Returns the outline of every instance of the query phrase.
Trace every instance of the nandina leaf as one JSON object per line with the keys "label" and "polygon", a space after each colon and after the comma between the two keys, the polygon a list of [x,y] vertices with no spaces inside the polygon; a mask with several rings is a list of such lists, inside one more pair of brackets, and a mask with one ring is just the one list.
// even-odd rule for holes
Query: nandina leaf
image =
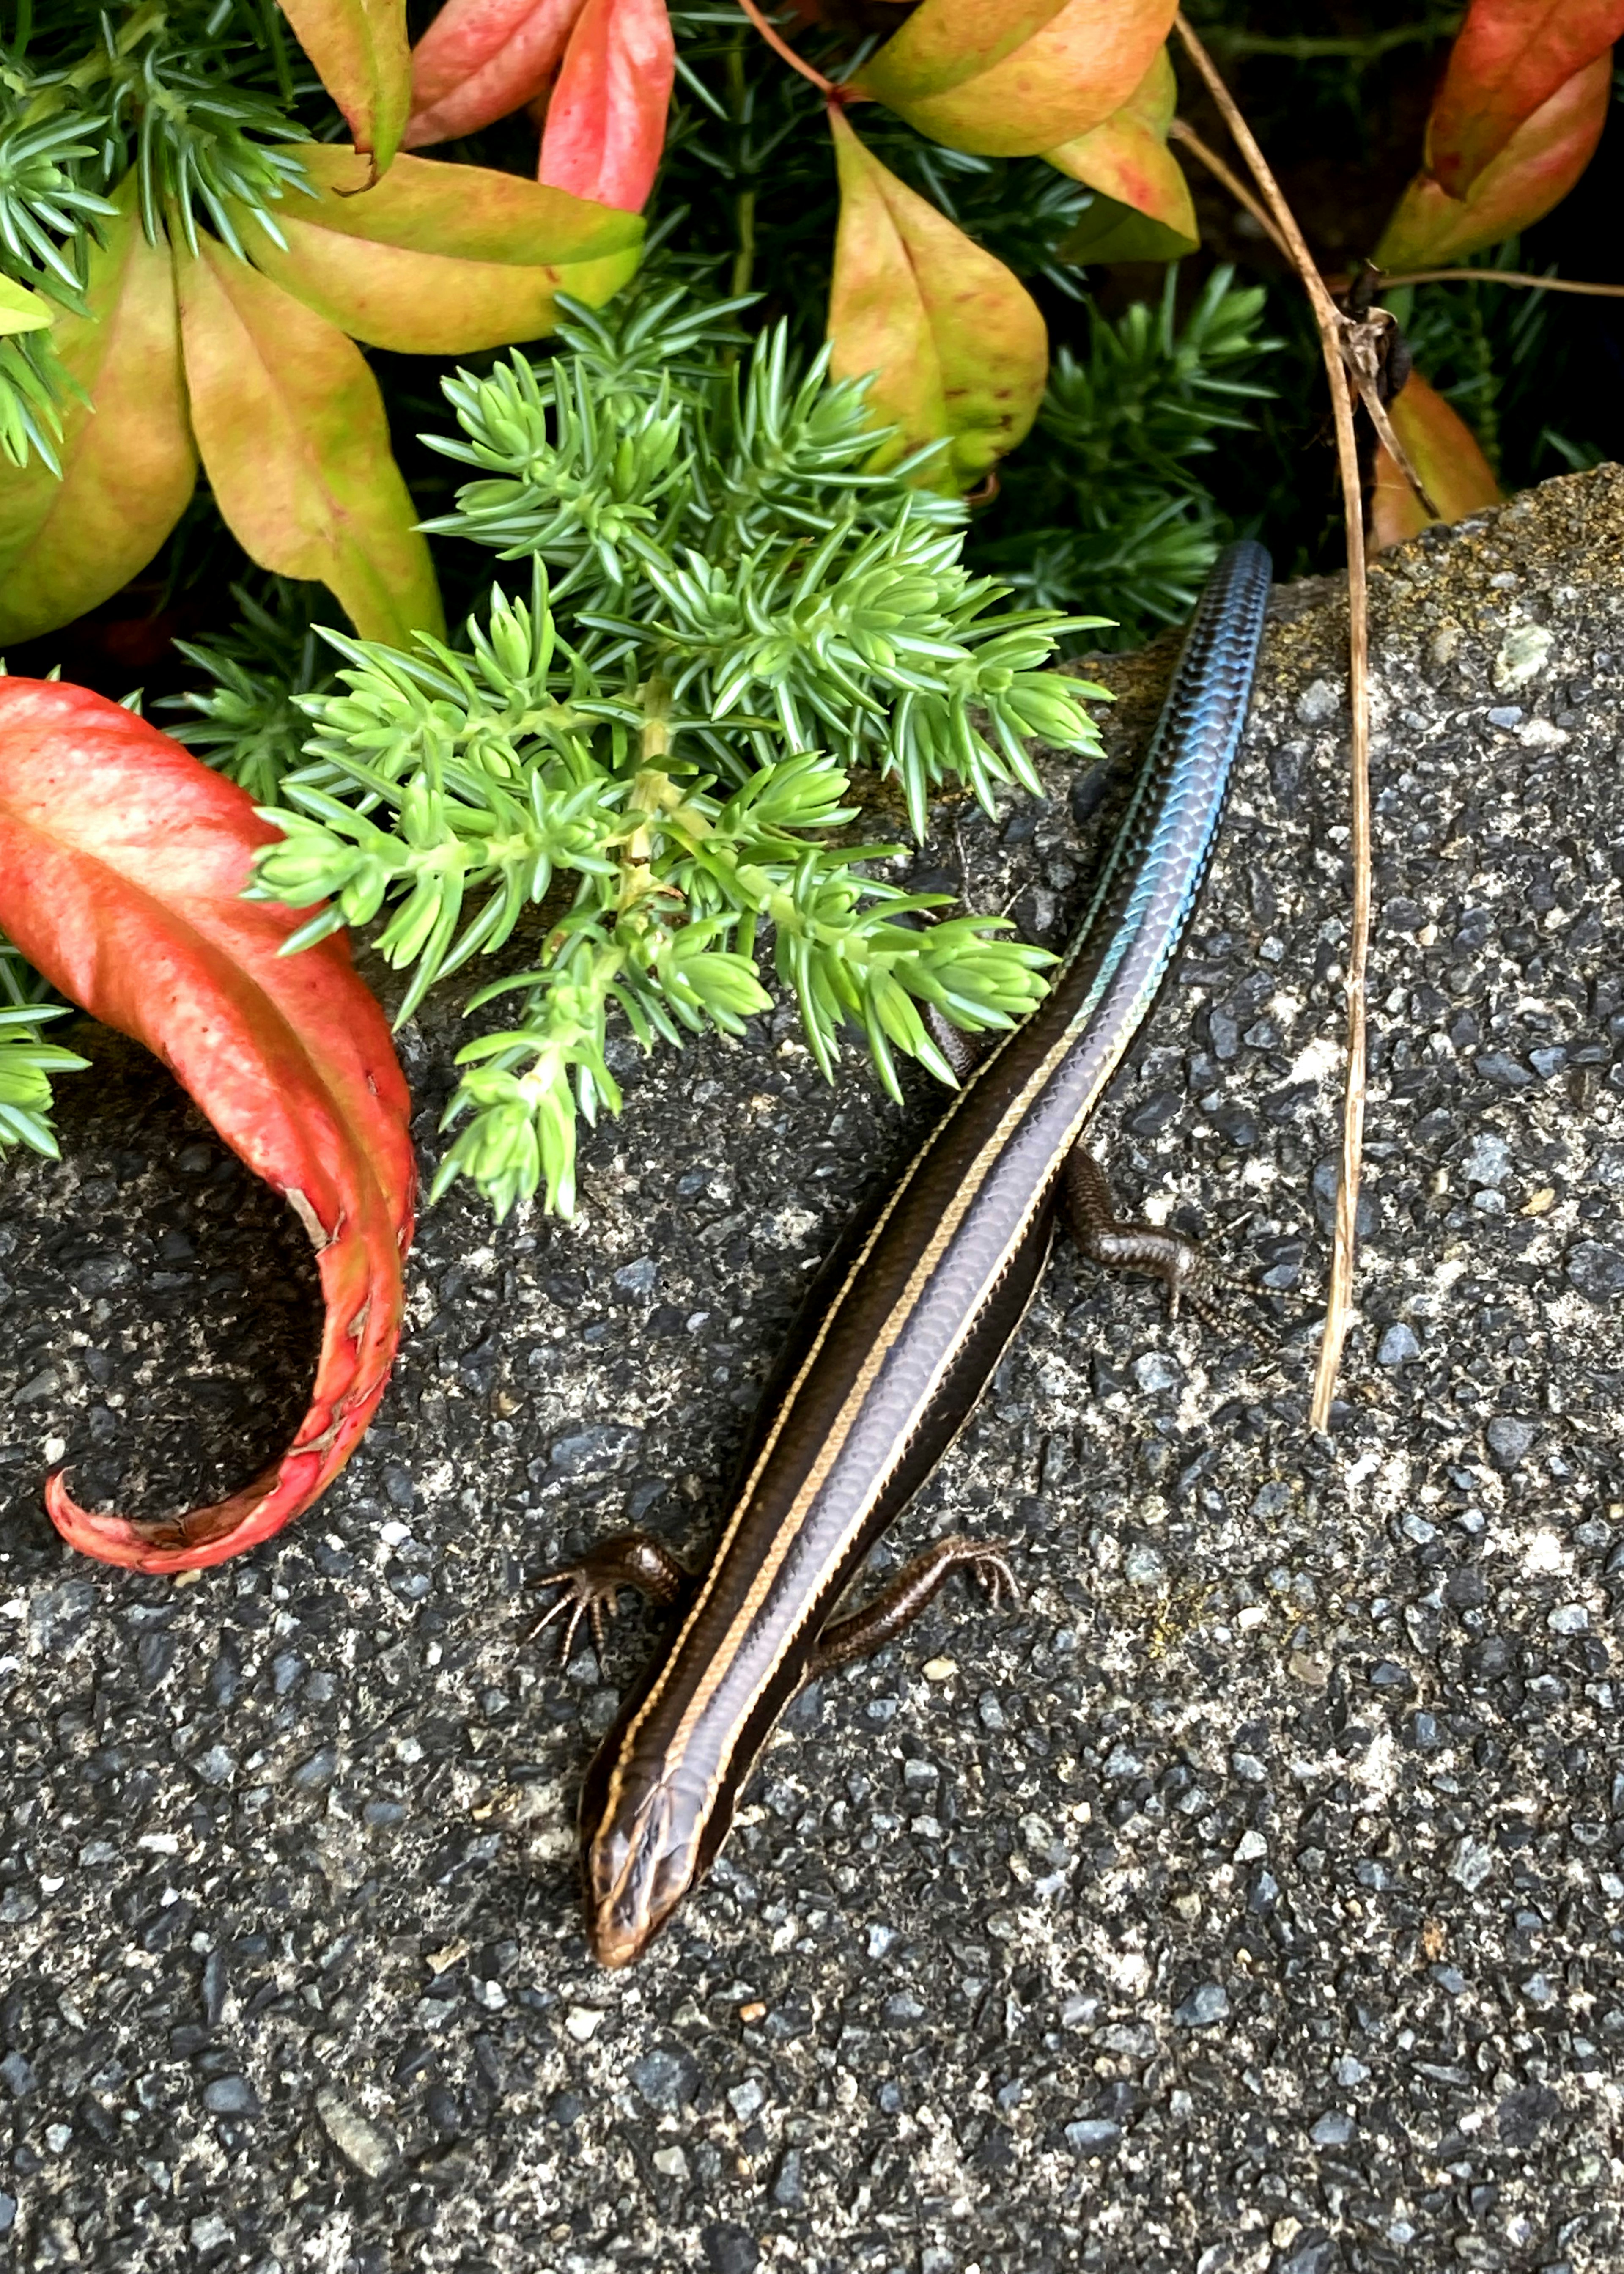
{"label": "nandina leaf", "polygon": [[443,621],[426,542],[416,529],[417,513],[392,454],[379,385],[359,350],[341,331],[207,236],[196,258],[177,249],[184,352],[193,430],[217,504],[234,533],[258,563],[288,576],[323,581],[345,606],[361,636],[409,648],[413,629],[440,630]]}
{"label": "nandina leaf", "polygon": [[587,0],[570,36],[546,115],[538,175],[540,181],[607,206],[639,212],[647,199],[662,154],[675,54],[665,0]]}
{"label": "nandina leaf", "polygon": [[[1475,436],[1449,403],[1414,372],[1388,408],[1395,432],[1445,522],[1453,522],[1501,501],[1501,493],[1493,471]],[[1381,550],[1418,532],[1432,518],[1384,446],[1378,445],[1372,508],[1372,548]]]}
{"label": "nandina leaf", "polygon": [[1045,153],[1095,128],[1128,102],[1144,79],[1172,24],[1176,0],[1061,0],[1061,4],[1039,4],[1039,0],[928,0],[856,75],[855,91],[888,104],[922,132],[952,147],[981,154],[1011,155]]}
{"label": "nandina leaf", "polygon": [[1065,12],[1069,0],[924,0],[862,70],[858,83],[863,92],[891,103],[947,93],[994,67]]}
{"label": "nandina leaf", "polygon": [[399,144],[411,103],[411,65],[405,19],[405,0],[280,0],[282,10],[327,89],[350,127],[354,144],[371,156],[374,173],[381,174],[390,165]]}
{"label": "nandina leaf", "polygon": [[55,314],[52,305],[44,296],[0,275],[0,336],[49,328]]}
{"label": "nandina leaf", "polygon": [[1167,146],[1167,131],[1177,105],[1177,85],[1169,55],[1163,47],[1128,102],[1098,127],[1044,154],[1049,163],[1098,192],[1103,203],[1086,213],[1062,250],[1068,260],[1180,260],[1199,244],[1199,229],[1188,184]]}
{"label": "nandina leaf", "polygon": [[398,1340],[415,1184],[407,1093],[384,1017],[335,936],[291,957],[277,952],[303,920],[278,904],[241,899],[255,848],[275,837],[242,791],[130,712],[79,687],[0,678],[0,926],[52,983],[94,1016],[142,1042],[168,1065],[233,1149],[294,1206],[317,1248],[326,1321],[309,1411],[279,1462],[225,1500],[166,1522],[143,1523],[80,1509],[59,1473],[47,1483],[48,1511],[70,1543],[104,1561],[160,1572],[210,1565],[269,1537],[317,1497],[354,1449],[382,1393]]}
{"label": "nandina leaf", "polygon": [[402,156],[365,195],[365,161],[342,146],[309,145],[298,153],[320,198],[279,207],[275,222],[285,248],[244,208],[232,209],[238,232],[255,265],[330,323],[372,345],[406,353],[462,354],[538,336],[554,328],[559,291],[596,305],[625,282],[635,268],[643,233],[641,218],[515,176],[485,169]]}
{"label": "nandina leaf", "polygon": [[1624,32],[1624,0],[1473,0],[1455,44],[1429,118],[1425,154],[1426,169],[1455,198],[1464,198],[1492,160],[1507,147],[1515,132],[1579,72],[1596,63]]}
{"label": "nandina leaf", "polygon": [[178,519],[195,487],[197,466],[184,403],[173,273],[167,246],[151,246],[140,228],[132,176],[115,192],[118,214],[103,223],[102,242],[90,249],[86,315],[57,312],[52,336],[59,358],[83,394],[64,402],[61,479],[36,461],[21,469],[0,464],[0,641],[26,640],[71,621],[118,590],[154,556]]}
{"label": "nandina leaf", "polygon": [[1566,196],[1590,162],[1605,121],[1612,82],[1611,55],[1604,55],[1568,79],[1516,132],[1476,177],[1466,198],[1454,198],[1428,172],[1415,176],[1384,232],[1374,257],[1389,272],[1450,264],[1532,225]]}
{"label": "nandina leaf", "polygon": [[1041,314],[1014,275],[887,170],[861,143],[838,107],[830,108],[841,199],[829,312],[831,369],[837,379],[874,375],[867,401],[876,421],[898,430],[880,446],[879,463],[891,463],[934,441],[950,444],[922,475],[931,485],[955,491],[969,486],[1026,434],[1041,398],[1048,368],[1048,339]]}
{"label": "nandina leaf", "polygon": [[1193,249],[1198,240],[1124,203],[1097,192],[1090,204],[1055,250],[1057,260],[1079,265],[1105,265],[1132,262],[1168,262],[1181,260]]}
{"label": "nandina leaf", "polygon": [[419,148],[449,137],[470,134],[528,104],[548,87],[584,0],[447,0],[412,52],[411,113],[402,139],[404,148]]}

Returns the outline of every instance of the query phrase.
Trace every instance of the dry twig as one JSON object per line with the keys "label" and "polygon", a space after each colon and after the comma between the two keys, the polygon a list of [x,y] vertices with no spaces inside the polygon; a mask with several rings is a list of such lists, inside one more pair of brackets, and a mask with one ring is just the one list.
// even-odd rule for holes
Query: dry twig
{"label": "dry twig", "polygon": [[1587,296],[1624,297],[1624,284],[1597,282],[1537,275],[1526,272],[1466,267],[1444,267],[1411,272],[1389,273],[1377,272],[1377,287],[1382,290],[1426,283],[1462,282],[1494,283]]}
{"label": "dry twig", "polygon": [[1351,851],[1354,874],[1350,948],[1345,981],[1348,1011],[1342,1140],[1327,1305],[1310,1417],[1313,1428],[1327,1428],[1342,1351],[1353,1316],[1355,1243],[1366,1091],[1366,984],[1372,892],[1369,772],[1368,614],[1362,498],[1354,425],[1355,389],[1368,406],[1378,400],[1372,377],[1356,366],[1357,327],[1334,303],[1263,153],[1199,39],[1181,12],[1176,19],[1180,35],[1256,182],[1314,311],[1331,393],[1347,531],[1350,620],[1350,694],[1351,721]]}
{"label": "dry twig", "polygon": [[1292,260],[1290,247],[1267,209],[1230,166],[1182,118],[1176,116],[1169,124],[1169,139],[1188,149],[1252,217],[1288,263]]}

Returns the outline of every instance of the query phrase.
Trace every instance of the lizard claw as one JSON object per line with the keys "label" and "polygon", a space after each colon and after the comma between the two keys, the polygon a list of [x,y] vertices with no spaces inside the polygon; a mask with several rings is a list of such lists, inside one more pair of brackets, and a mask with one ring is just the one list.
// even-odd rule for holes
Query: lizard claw
{"label": "lizard claw", "polygon": [[679,1601],[691,1584],[690,1575],[655,1538],[635,1530],[605,1540],[575,1562],[546,1572],[535,1584],[538,1586],[558,1585],[562,1591],[524,1637],[527,1644],[556,1618],[567,1617],[560,1658],[567,1662],[583,1618],[588,1622],[601,1669],[604,1663],[608,1620],[618,1615],[619,1591],[629,1585],[654,1601],[671,1607]]}
{"label": "lizard claw", "polygon": [[536,1583],[538,1586],[559,1585],[564,1590],[531,1626],[523,1638],[527,1646],[553,1622],[567,1615],[560,1656],[561,1662],[568,1662],[583,1618],[587,1620],[601,1669],[604,1659],[607,1619],[618,1614],[618,1593],[625,1580],[620,1574],[609,1575],[592,1569],[590,1561],[547,1572]]}
{"label": "lizard claw", "polygon": [[[1233,1330],[1237,1324],[1232,1307],[1221,1299],[1224,1292],[1234,1291],[1260,1301],[1267,1291],[1255,1276],[1211,1267],[1203,1260],[1197,1270],[1181,1284],[1169,1284],[1169,1316],[1177,1319],[1181,1299],[1204,1327],[1215,1333]],[[1247,1329],[1271,1349],[1278,1344],[1281,1333],[1274,1321],[1262,1314],[1247,1321]]]}

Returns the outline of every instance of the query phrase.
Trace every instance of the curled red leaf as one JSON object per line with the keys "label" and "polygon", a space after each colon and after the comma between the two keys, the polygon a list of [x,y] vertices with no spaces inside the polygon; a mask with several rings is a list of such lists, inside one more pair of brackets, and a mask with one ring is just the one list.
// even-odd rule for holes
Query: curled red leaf
{"label": "curled red leaf", "polygon": [[292,1443],[274,1465],[223,1501],[163,1522],[139,1522],[79,1507],[58,1472],[46,1483],[47,1510],[69,1543],[105,1562],[163,1573],[214,1564],[269,1537],[317,1498],[356,1447],[382,1394],[398,1340],[415,1191],[407,1090],[383,1015],[337,937],[290,957],[277,953],[304,916],[240,897],[255,849],[274,837],[245,794],[133,713],[77,686],[0,677],[0,928],[60,990],[99,1020],[140,1041],[167,1065],[233,1149],[294,1206],[317,1248],[325,1314],[321,1351],[309,1408]]}

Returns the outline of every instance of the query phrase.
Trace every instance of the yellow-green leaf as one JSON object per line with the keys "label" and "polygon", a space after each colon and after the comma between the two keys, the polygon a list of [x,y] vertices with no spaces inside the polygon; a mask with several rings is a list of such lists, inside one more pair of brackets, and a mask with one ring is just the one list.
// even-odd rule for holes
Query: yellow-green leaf
{"label": "yellow-green leaf", "polygon": [[350,127],[356,147],[370,155],[375,173],[383,174],[395,158],[410,108],[411,67],[403,0],[280,0],[282,10],[327,89]]}
{"label": "yellow-green leaf", "polygon": [[888,463],[933,441],[948,445],[923,478],[954,491],[970,486],[1028,432],[1042,395],[1048,367],[1048,339],[1041,312],[1013,275],[888,171],[860,141],[840,110],[831,109],[841,198],[829,314],[831,369],[838,379],[874,374],[867,401],[876,422],[898,430],[881,445],[880,462]]}
{"label": "yellow-green leaf", "polygon": [[891,103],[941,94],[989,70],[1064,12],[1067,0],[923,0],[893,36],[882,47],[860,75],[863,91]]}
{"label": "yellow-green leaf", "polygon": [[0,335],[15,334],[47,328],[54,321],[54,312],[50,303],[41,295],[4,275],[0,275]]}
{"label": "yellow-green leaf", "polygon": [[1167,146],[1167,131],[1177,105],[1177,86],[1169,56],[1163,47],[1128,102],[1097,128],[1044,154],[1050,164],[1100,193],[1063,249],[1064,258],[1077,260],[1178,260],[1197,247],[1199,230],[1187,181]]}
{"label": "yellow-green leaf", "polygon": [[[1452,523],[1503,501],[1495,474],[1474,434],[1448,403],[1414,372],[1388,408],[1395,432],[1444,521]],[[1418,532],[1432,518],[1385,447],[1378,444],[1372,503],[1372,549],[1381,550]]]}
{"label": "yellow-green leaf", "polygon": [[1175,0],[925,0],[906,24],[857,73],[854,89],[894,109],[921,132],[952,147],[977,153],[1008,155],[1045,153],[1098,127],[1133,96],[1172,26]]}
{"label": "yellow-green leaf", "polygon": [[260,565],[291,577],[323,582],[337,596],[362,636],[407,647],[413,629],[440,629],[443,619],[426,543],[416,528],[417,512],[393,456],[380,388],[360,351],[342,332],[211,238],[203,237],[198,258],[177,249],[184,352],[194,433],[219,508],[239,541]]}
{"label": "yellow-green leaf", "polygon": [[177,522],[195,487],[197,465],[184,407],[173,275],[168,248],[148,244],[137,215],[132,177],[114,195],[117,211],[90,252],[86,315],[58,312],[52,339],[66,373],[84,393],[64,402],[61,480],[36,461],[23,469],[0,464],[0,639],[16,643],[68,623],[116,591],[150,561]]}
{"label": "yellow-green leaf", "polygon": [[297,153],[320,197],[286,200],[276,207],[275,226],[287,241],[285,250],[245,208],[233,208],[233,220],[255,264],[285,290],[355,338],[395,351],[458,355],[537,337],[553,328],[560,290],[596,305],[625,283],[637,265],[644,226],[640,216],[597,205],[522,177],[404,154],[369,189],[365,159],[342,146],[301,145]]}

